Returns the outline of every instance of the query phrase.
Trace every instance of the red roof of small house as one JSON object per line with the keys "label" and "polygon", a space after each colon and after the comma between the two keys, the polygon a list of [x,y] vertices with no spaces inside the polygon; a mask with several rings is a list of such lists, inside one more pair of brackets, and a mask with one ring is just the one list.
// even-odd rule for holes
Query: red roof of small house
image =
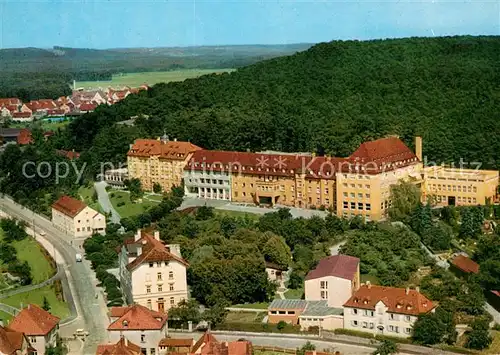
{"label": "red roof of small house", "polygon": [[13,118],[28,118],[32,117],[32,113],[30,112],[13,112],[12,115]]}
{"label": "red roof of small house", "polygon": [[311,270],[306,276],[305,280],[310,280],[324,277],[331,276],[337,277],[349,280],[353,280],[357,273],[360,259],[352,256],[344,255],[334,255],[321,259],[315,269]]}
{"label": "red roof of small house", "polygon": [[252,343],[248,341],[244,340],[241,340],[237,341],[227,342],[228,351],[228,355],[251,355],[252,353]]}
{"label": "red roof of small house", "polygon": [[125,242],[125,244],[140,244],[142,247],[142,253],[126,266],[128,270],[133,270],[138,266],[144,263],[156,262],[161,261],[170,261],[174,260],[186,266],[189,265],[187,261],[180,257],[171,253],[169,249],[160,241],[155,238],[149,234],[144,232],[141,237],[138,241],[130,242]]}
{"label": "red roof of small house", "polygon": [[376,303],[381,302],[388,308],[387,312],[416,316],[431,311],[436,305],[417,290],[411,289],[378,286],[374,285],[362,285],[343,306],[345,307],[375,310]]}
{"label": "red roof of small house", "polygon": [[479,272],[479,264],[478,264],[471,259],[463,255],[458,255],[451,261],[452,265],[453,265],[462,271],[466,273],[471,273],[478,274]]}
{"label": "red roof of small house", "polygon": [[[219,344],[218,340],[214,337],[210,331],[206,331],[194,345],[192,349],[192,353],[196,353],[199,349],[204,347],[210,344]],[[203,354],[203,348],[202,350],[201,354],[202,352]]]}
{"label": "red roof of small house", "polygon": [[52,208],[64,214],[73,218],[84,209],[87,205],[83,202],[72,197],[65,195],[58,199],[52,206]]}
{"label": "red roof of small house", "polygon": [[32,138],[31,131],[28,129],[21,129],[17,138],[17,143],[20,145],[26,145],[31,143],[32,142]]}
{"label": "red roof of small house", "polygon": [[65,114],[65,110],[64,109],[60,109],[58,108],[56,109],[51,109],[47,110],[47,115],[63,115]]}
{"label": "red roof of small house", "polygon": [[27,341],[24,334],[21,332],[15,331],[6,327],[0,326],[0,353],[5,354],[12,355],[17,354],[17,351],[21,350],[23,345],[23,341]]}
{"label": "red roof of small house", "polygon": [[159,140],[149,139],[137,139],[132,146],[127,155],[135,157],[142,157],[159,156],[160,159],[185,160],[188,156],[190,154],[200,150],[201,148],[189,142],[177,141],[173,141],[163,142]]}
{"label": "red roof of small house", "polygon": [[44,336],[51,332],[57,325],[59,323],[60,319],[46,311],[36,305],[31,304],[14,317],[10,323],[9,328],[15,331],[21,332],[29,336]]}
{"label": "red roof of small house", "polygon": [[116,344],[98,345],[96,355],[141,355],[141,347],[129,341],[123,336]]}
{"label": "red roof of small house", "polygon": [[65,157],[71,160],[76,159],[77,159],[80,157],[80,153],[74,151],[60,150],[56,150],[56,153],[61,156]]}
{"label": "red roof of small house", "polygon": [[57,105],[54,100],[50,99],[41,99],[37,100],[33,100],[28,103],[27,106],[34,111],[41,110],[46,110],[53,109],[57,108]]}
{"label": "red roof of small house", "polygon": [[118,330],[122,331],[131,330],[161,330],[165,325],[168,318],[167,314],[154,311],[135,303],[134,305],[126,307],[113,307],[110,312],[110,316],[117,319],[112,321],[108,328],[111,331]]}
{"label": "red roof of small house", "polygon": [[0,106],[5,105],[22,105],[22,101],[20,99],[16,98],[0,98]]}
{"label": "red roof of small house", "polygon": [[500,291],[494,290],[489,291],[495,295],[495,296],[500,297]]}
{"label": "red roof of small house", "polygon": [[96,104],[92,103],[82,103],[79,108],[80,111],[86,111],[86,112],[90,111],[94,111],[97,106]]}
{"label": "red roof of small house", "polygon": [[193,346],[193,339],[191,338],[162,338],[164,339],[160,340],[159,345],[161,347],[189,347]]}
{"label": "red roof of small house", "polygon": [[18,105],[3,104],[2,106],[0,103],[0,109],[6,108],[5,109],[7,110],[12,114],[19,111],[18,106]]}

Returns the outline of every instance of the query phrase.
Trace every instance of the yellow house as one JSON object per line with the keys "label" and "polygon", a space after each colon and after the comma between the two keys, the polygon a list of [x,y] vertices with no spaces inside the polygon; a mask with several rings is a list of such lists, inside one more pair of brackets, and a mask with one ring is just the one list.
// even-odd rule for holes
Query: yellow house
{"label": "yellow house", "polygon": [[156,183],[160,185],[163,191],[168,191],[174,186],[180,186],[182,181],[183,173],[184,168],[194,152],[202,149],[188,142],[175,141],[169,141],[167,137],[163,136],[160,140],[146,139],[139,139],[134,142],[127,155],[129,179],[138,178],[141,182],[143,189],[151,191]]}

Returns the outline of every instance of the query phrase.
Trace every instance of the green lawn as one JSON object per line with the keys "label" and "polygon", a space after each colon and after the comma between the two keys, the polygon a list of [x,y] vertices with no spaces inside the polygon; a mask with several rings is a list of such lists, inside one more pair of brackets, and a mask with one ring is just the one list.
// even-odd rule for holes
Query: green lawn
{"label": "green lawn", "polygon": [[259,219],[261,215],[253,213],[238,211],[227,210],[215,209],[214,211],[217,215],[221,216],[240,217],[244,217],[246,216],[250,218],[250,219],[257,220]]}
{"label": "green lawn", "polygon": [[81,186],[78,191],[78,193],[81,199],[91,208],[101,213],[103,213],[103,211],[98,201],[93,202],[92,198],[94,194],[95,190],[93,186],[93,185],[89,187],[85,186]]}
{"label": "green lawn", "polygon": [[[137,202],[134,203],[130,201],[130,194],[127,192],[116,190],[110,190],[108,192],[110,200],[113,206],[120,216],[121,218],[125,218],[141,214],[147,209],[152,206],[156,205],[162,200],[152,201],[145,198],[142,198],[142,202],[139,203]],[[121,202],[125,203],[124,205],[118,206]]]}
{"label": "green lawn", "polygon": [[239,304],[231,306],[231,307],[238,308],[258,309],[268,310],[267,309],[270,303],[262,302],[260,303],[243,304]]}
{"label": "green lawn", "polygon": [[186,70],[166,71],[153,72],[129,73],[118,75],[113,75],[112,81],[89,81],[77,82],[76,85],[79,88],[91,89],[94,88],[100,88],[104,89],[110,87],[119,88],[124,86],[137,87],[144,84],[151,85],[162,82],[167,82],[182,81],[189,78],[195,78],[204,75],[214,73],[230,72],[234,69],[190,69]]}
{"label": "green lawn", "polygon": [[302,299],[302,297],[304,294],[304,289],[302,288],[298,289],[290,289],[286,292],[284,294],[285,298],[288,299]]}
{"label": "green lawn", "polygon": [[268,312],[236,312],[233,311],[229,312],[226,318],[226,322],[248,323],[261,322],[264,317],[267,313]]}
{"label": "green lawn", "polygon": [[[42,288],[32,291],[15,295],[5,299],[1,299],[1,302],[10,305],[19,309],[21,308],[21,304],[24,308],[27,304],[35,304],[41,306],[43,305],[43,297],[45,296],[49,303],[51,308],[50,312],[55,315],[63,319],[69,316],[70,314],[68,306],[65,302],[58,300],[55,291],[54,286],[47,286]],[[0,313],[0,318],[2,315]]]}
{"label": "green lawn", "polygon": [[[10,243],[16,250],[18,259],[22,261],[27,261],[30,266],[32,271],[33,283],[35,284],[46,280],[55,274],[55,270],[54,269],[45,256],[40,245],[31,237],[28,237],[21,241],[14,241]],[[0,240],[4,237],[0,231],[0,233]]]}
{"label": "green lawn", "polygon": [[67,126],[70,122],[69,120],[65,121],[57,122],[49,122],[42,120],[38,120],[33,123],[11,122],[8,127],[15,128],[27,128],[32,126],[35,124],[40,124],[42,129],[49,131],[57,131],[58,128],[63,128]]}
{"label": "green lawn", "polygon": [[378,285],[379,283],[379,281],[377,277],[373,275],[367,274],[361,274],[360,277],[360,282],[362,283],[366,283],[368,280],[372,284]]}

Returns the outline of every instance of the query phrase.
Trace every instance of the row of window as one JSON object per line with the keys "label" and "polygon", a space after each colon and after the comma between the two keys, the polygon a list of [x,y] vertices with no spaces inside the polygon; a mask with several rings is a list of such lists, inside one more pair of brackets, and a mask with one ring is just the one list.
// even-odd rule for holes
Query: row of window
{"label": "row of window", "polygon": [[[464,203],[475,204],[477,203],[477,199],[474,197],[473,198],[469,197],[465,197],[458,196],[457,195],[456,200],[458,203]],[[446,202],[448,201],[448,197],[443,195],[436,195],[436,198],[437,202]]]}
{"label": "row of window", "polygon": [[[368,199],[372,196],[368,193],[365,194],[361,193],[357,193],[357,198],[359,199],[363,199],[363,197],[367,199]],[[345,192],[343,192],[343,196],[346,197],[350,196],[350,198],[356,198],[356,193],[352,192],[351,193]]]}
{"label": "row of window", "polygon": [[[343,217],[347,219],[351,218],[351,219],[359,215],[354,212],[343,212]],[[369,215],[365,215],[364,217],[366,222],[372,221]]]}
{"label": "row of window", "polygon": [[350,187],[351,188],[355,188],[362,189],[364,185],[365,190],[366,189],[370,189],[371,185],[367,184],[357,184],[357,185],[353,183],[349,184],[345,183],[343,183],[343,187],[346,188]]}
{"label": "row of window", "polygon": [[[152,306],[152,301],[151,299],[147,299],[147,308],[151,310],[153,309]],[[173,306],[175,305],[175,299],[174,297],[170,297],[170,305]],[[164,302],[163,298],[159,298],[158,301],[158,303],[162,303]]]}
{"label": "row of window", "polygon": [[[85,227],[81,227],[83,228],[76,228],[77,233],[78,232],[82,231],[83,232],[85,231]],[[87,231],[91,231],[91,227],[86,227],[86,229]]]}
{"label": "row of window", "polygon": [[370,176],[368,175],[364,175],[360,174],[352,175],[343,174],[343,177],[346,179],[350,178],[352,179],[356,179],[356,178],[360,180],[362,179],[366,179],[369,180],[370,178]]}
{"label": "row of window", "polygon": [[295,311],[277,311],[273,310],[269,312],[272,314],[275,315],[277,314],[282,315],[295,315]]}
{"label": "row of window", "polygon": [[[362,328],[370,329],[374,329],[374,323],[372,322],[368,322],[362,321],[364,322],[359,322],[356,320],[354,320],[350,322],[352,326],[355,327],[359,326],[361,323]],[[397,326],[389,325],[387,329],[388,331],[389,332],[400,333],[399,327]],[[406,334],[410,334],[411,332],[411,328],[405,327],[404,329],[404,333]]]}
{"label": "row of window", "polygon": [[476,193],[477,192],[477,188],[476,186],[456,185],[449,185],[433,184],[429,184],[430,189],[436,191],[444,191],[465,192],[472,192]]}
{"label": "row of window", "polygon": [[[361,309],[352,308],[351,313],[354,315],[362,314],[364,316],[373,317],[375,316],[375,312],[371,310]],[[400,316],[399,314],[389,313],[389,318],[390,320],[399,321]],[[407,322],[411,322],[411,316],[407,315],[404,315],[404,320]],[[379,309],[379,314],[384,314],[383,309]]]}
{"label": "row of window", "polygon": [[[229,185],[229,181],[228,180],[224,180],[208,179],[200,178],[200,183],[205,184],[212,184],[225,185]],[[189,179],[189,182],[193,182],[197,183],[198,181],[198,179]]]}
{"label": "row of window", "polygon": [[[158,272],[157,275],[157,281],[163,281],[163,276],[162,272]],[[173,280],[174,279],[174,275],[173,271],[169,271],[168,276],[169,276],[169,280]],[[147,274],[146,275],[146,281],[151,281],[151,278],[149,273]],[[149,263],[149,268],[153,267],[154,263]],[[160,262],[156,262],[157,266],[160,266],[158,265],[162,263]],[[169,265],[167,264],[169,263],[165,262],[165,266]]]}
{"label": "row of window", "polygon": [[343,207],[344,209],[348,209],[355,210],[357,206],[358,211],[359,210],[363,210],[370,211],[371,209],[371,205],[372,204],[368,203],[365,204],[361,202],[355,203],[357,202],[353,202],[343,201]]}
{"label": "row of window", "polygon": [[[163,292],[163,286],[161,285],[157,285],[157,292]],[[169,285],[169,291],[174,291],[174,285],[175,284],[171,283]],[[148,285],[146,287],[146,293],[151,293],[151,287],[152,286]]]}

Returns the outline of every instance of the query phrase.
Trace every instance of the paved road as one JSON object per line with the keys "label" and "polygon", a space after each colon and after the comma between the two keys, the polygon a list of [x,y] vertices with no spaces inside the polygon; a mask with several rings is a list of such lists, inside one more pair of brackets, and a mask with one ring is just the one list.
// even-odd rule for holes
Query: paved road
{"label": "paved road", "polygon": [[75,259],[75,254],[79,251],[70,244],[70,237],[54,227],[50,221],[15,203],[11,200],[7,198],[0,198],[0,209],[9,215],[26,221],[30,226],[34,222],[36,226],[36,230],[44,230],[47,234],[43,237],[49,241],[63,258],[63,265],[67,271],[68,281],[66,285],[70,290],[73,296],[79,317],[72,323],[73,327],[86,329],[90,334],[83,348],[83,354],[94,354],[98,344],[104,343],[108,343],[107,332],[107,310],[102,300],[102,296],[96,299],[95,277],[87,262],[81,263],[77,263]]}
{"label": "paved road", "polygon": [[333,255],[338,255],[340,251],[340,249],[346,242],[346,240],[344,240],[336,244],[331,247],[330,248],[330,255],[335,256]]}
{"label": "paved road", "polygon": [[113,207],[109,198],[108,193],[106,190],[107,183],[103,181],[99,182],[95,182],[94,186],[98,196],[98,201],[102,209],[106,212],[111,212],[111,220],[113,223],[120,224],[120,220],[121,218],[117,211]]}

